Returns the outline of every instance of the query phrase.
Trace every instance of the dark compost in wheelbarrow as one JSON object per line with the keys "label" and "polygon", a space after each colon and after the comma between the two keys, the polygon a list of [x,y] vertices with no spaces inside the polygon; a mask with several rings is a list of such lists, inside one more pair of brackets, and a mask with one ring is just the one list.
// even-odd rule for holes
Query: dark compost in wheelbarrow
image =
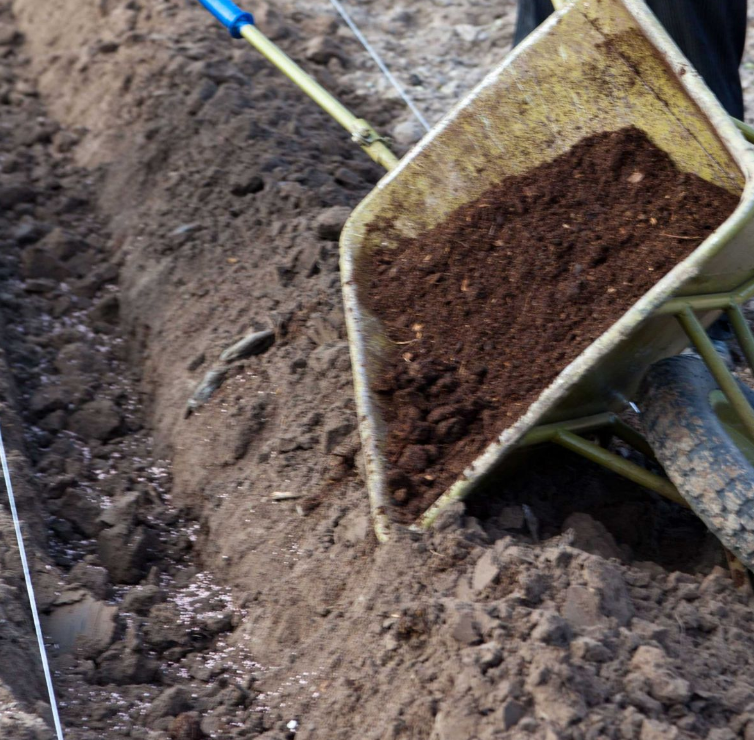
{"label": "dark compost in wheelbarrow", "polygon": [[668,156],[635,127],[586,138],[560,157],[521,176],[508,178],[419,238],[398,237],[387,220],[373,226],[396,247],[371,253],[363,301],[382,321],[395,348],[393,360],[375,385],[388,424],[387,453],[390,489],[397,519],[408,522],[424,511],[503,430],[515,421],[557,375],[664,275],[688,255],[735,210],[739,197],[692,174],[679,172]]}

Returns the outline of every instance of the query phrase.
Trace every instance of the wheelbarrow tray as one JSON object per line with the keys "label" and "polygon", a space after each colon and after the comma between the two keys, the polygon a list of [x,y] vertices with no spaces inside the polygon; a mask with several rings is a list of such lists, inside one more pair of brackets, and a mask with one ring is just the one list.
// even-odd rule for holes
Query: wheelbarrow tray
{"label": "wheelbarrow tray", "polygon": [[[415,528],[427,528],[446,505],[467,496],[490,472],[499,470],[532,427],[622,409],[651,363],[678,353],[689,341],[673,317],[654,313],[670,297],[730,291],[754,276],[754,224],[754,154],[728,115],[641,0],[578,0],[553,16],[517,48],[429,133],[353,212],[341,235],[341,274],[361,436],[371,507],[378,539],[386,540],[391,526],[384,450],[387,428],[373,384],[391,359],[390,346],[379,319],[360,303],[360,287],[366,285],[371,252],[393,248],[392,238],[379,224],[389,220],[393,233],[418,238],[506,177],[520,175],[566,152],[584,137],[633,125],[645,132],[655,145],[667,152],[677,167],[742,196],[734,213],[690,255],[651,288],[624,315],[562,371],[520,418],[501,433],[417,522]],[[720,314],[718,309],[698,316],[706,327]]]}

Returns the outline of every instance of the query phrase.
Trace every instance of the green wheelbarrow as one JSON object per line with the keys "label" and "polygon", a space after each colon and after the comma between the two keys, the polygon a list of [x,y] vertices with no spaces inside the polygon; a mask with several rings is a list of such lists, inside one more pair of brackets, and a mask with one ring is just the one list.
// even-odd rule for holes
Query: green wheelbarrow
{"label": "green wheelbarrow", "polygon": [[[754,373],[754,340],[741,306],[754,295],[754,152],[754,131],[729,117],[641,0],[578,0],[555,3],[560,9],[506,58],[399,163],[369,124],[349,113],[256,29],[252,18],[227,1],[201,0],[235,35],[243,36],[343,124],[360,147],[391,171],[353,212],[341,236],[341,276],[371,510],[377,537],[383,542],[397,526],[391,510],[384,450],[387,428],[376,390],[381,371],[390,360],[387,337],[379,317],[367,310],[359,296],[367,281],[369,258],[377,250],[394,248],[395,233],[414,237],[425,233],[508,177],[522,174],[567,152],[584,137],[632,126],[641,129],[679,167],[740,196],[739,207],[694,252],[665,275],[601,336],[568,365],[519,418],[507,427],[412,526],[417,531],[429,529],[445,507],[470,495],[489,476],[502,476],[525,447],[556,443],[694,510],[727,547],[751,569],[754,564],[754,395],[733,376],[704,331],[723,311],[728,313],[743,353]],[[589,441],[587,435],[606,429],[662,465],[666,478]],[[628,404],[639,407],[646,437],[618,418]],[[697,357],[675,357],[692,343]],[[390,235],[380,226],[392,215]]]}

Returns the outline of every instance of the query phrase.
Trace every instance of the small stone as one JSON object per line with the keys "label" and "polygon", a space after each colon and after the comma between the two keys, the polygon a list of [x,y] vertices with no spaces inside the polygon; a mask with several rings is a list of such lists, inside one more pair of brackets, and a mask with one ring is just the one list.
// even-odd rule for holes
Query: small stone
{"label": "small stone", "polygon": [[612,652],[604,645],[591,638],[585,637],[580,637],[573,641],[571,645],[571,652],[574,657],[588,662],[603,663],[609,661],[612,657]]}
{"label": "small stone", "polygon": [[664,722],[645,718],[642,723],[640,735],[640,740],[675,740],[679,734],[677,728]]}
{"label": "small stone", "polygon": [[539,728],[539,724],[535,718],[531,717],[524,717],[518,724],[518,729],[525,733],[533,733]]}
{"label": "small stone", "polygon": [[464,517],[466,509],[465,505],[461,500],[450,504],[441,511],[435,520],[434,527],[435,531],[444,531],[452,529],[457,529],[461,527]]}
{"label": "small stone", "polygon": [[551,645],[562,647],[568,645],[571,639],[571,630],[570,626],[566,620],[556,614],[549,612],[545,612],[540,618],[539,622],[532,632],[532,639]]}
{"label": "small stone", "polygon": [[240,197],[260,193],[264,188],[264,181],[259,174],[242,171],[238,176],[231,181],[231,194]]}
{"label": "small stone", "polygon": [[163,692],[152,702],[147,714],[148,721],[153,722],[158,719],[165,717],[178,715],[192,709],[191,693],[182,686],[173,686]]}
{"label": "small stone", "polygon": [[420,473],[424,471],[429,467],[430,461],[429,448],[421,445],[408,445],[404,450],[398,462],[398,467],[407,472]]}
{"label": "small stone", "polygon": [[112,401],[105,399],[100,399],[84,404],[81,409],[72,415],[69,421],[69,428],[82,439],[89,440],[107,441],[117,435],[121,428],[122,420],[121,413]]}
{"label": "small stone", "polygon": [[362,185],[363,181],[362,177],[346,167],[339,167],[336,171],[334,177],[336,183],[342,186],[350,188],[356,188]]}
{"label": "small stone", "polygon": [[419,141],[425,133],[424,129],[420,122],[414,118],[412,118],[397,124],[393,127],[392,134],[393,139],[398,143],[404,146],[411,146]]}
{"label": "small stone", "polygon": [[322,451],[326,454],[330,453],[354,431],[355,427],[354,421],[351,417],[345,418],[340,416],[328,420],[325,424],[322,437]]}
{"label": "small stone", "polygon": [[472,587],[474,591],[478,593],[483,591],[490,586],[497,580],[500,570],[499,558],[494,550],[490,549],[485,552],[476,564],[472,578]]}
{"label": "small stone", "polygon": [[638,648],[631,660],[631,667],[645,677],[649,685],[651,695],[660,702],[671,704],[681,704],[687,702],[691,696],[691,688],[689,682],[673,674],[670,668],[669,660],[664,651],[656,647],[643,645]]}
{"label": "small stone", "polygon": [[102,527],[99,520],[101,511],[99,505],[88,497],[83,491],[75,489],[69,489],[61,499],[57,513],[61,517],[72,523],[75,527],[87,537],[92,538],[96,537]]}
{"label": "small stone", "polygon": [[732,730],[726,727],[727,728],[714,728],[709,731],[706,737],[706,740],[736,740],[737,736]]}
{"label": "small stone", "polygon": [[481,633],[479,625],[475,619],[474,615],[471,611],[464,609],[459,609],[456,613],[454,623],[451,632],[451,636],[460,643],[466,645],[477,645],[481,643]]}
{"label": "small stone", "polygon": [[80,376],[90,374],[99,374],[105,372],[106,364],[100,355],[82,342],[73,342],[63,347],[58,353],[54,362],[56,368],[63,376],[76,378],[76,382],[80,382]]}
{"label": "small stone", "polygon": [[324,210],[318,215],[314,221],[314,226],[319,237],[329,241],[338,241],[343,227],[351,212],[350,208],[343,206],[335,206]]}
{"label": "small stone", "polygon": [[58,227],[56,227],[39,242],[38,247],[57,260],[65,262],[73,257],[78,253],[86,248],[86,244],[80,240],[77,236]]}
{"label": "small stone", "polygon": [[143,615],[147,614],[152,606],[162,600],[163,596],[162,592],[157,586],[151,585],[133,587],[125,596],[121,605],[121,611],[132,614]]}
{"label": "small stone", "polygon": [[4,23],[0,23],[0,47],[12,46],[21,43],[23,39],[23,36],[12,24],[3,22]]}
{"label": "small stone", "polygon": [[491,668],[495,668],[501,664],[503,659],[503,654],[499,647],[493,641],[482,645],[478,648],[476,654],[479,666],[484,673]]}
{"label": "small stone", "polygon": [[89,315],[93,322],[100,322],[110,325],[114,325],[118,323],[120,311],[120,302],[117,295],[108,295],[103,298],[90,309]]}
{"label": "small stone", "polygon": [[81,655],[88,658],[94,658],[103,653],[114,641],[117,633],[117,608],[95,599],[86,592],[84,597],[69,603],[65,603],[55,608],[44,619],[45,631],[57,645],[60,652],[71,652],[75,649]]}
{"label": "small stone", "polygon": [[188,713],[179,714],[171,723],[168,730],[169,740],[204,740],[207,736],[202,729],[200,715],[195,712],[186,712]]}
{"label": "small stone", "polygon": [[71,277],[71,270],[40,244],[35,246],[28,247],[23,250],[21,258],[21,270],[25,279],[49,279],[57,281],[64,281]]}
{"label": "small stone", "polygon": [[500,710],[502,725],[502,729],[506,731],[518,724],[525,715],[526,711],[523,705],[512,699],[508,699],[502,706]]}
{"label": "small stone", "polygon": [[340,522],[335,530],[334,537],[335,541],[351,547],[367,539],[370,532],[370,520],[367,515],[359,511],[354,511],[346,515]]}
{"label": "small stone", "polygon": [[477,737],[476,729],[478,722],[478,715],[471,709],[461,704],[457,706],[452,704],[442,707],[435,718],[432,736],[438,740],[459,740]]}
{"label": "small stone", "polygon": [[202,352],[196,356],[188,363],[187,368],[188,371],[192,372],[198,369],[202,365],[203,365],[206,359],[206,356],[204,352]]}
{"label": "small stone", "polygon": [[59,287],[57,281],[43,278],[37,279],[27,279],[23,286],[24,292],[35,294],[45,294],[54,292]]}
{"label": "small stone", "polygon": [[348,59],[340,45],[330,36],[321,35],[313,37],[308,40],[304,46],[304,52],[305,58],[319,65],[326,65],[330,60],[334,58],[339,60],[343,66],[347,65]]}
{"label": "small stone", "polygon": [[44,416],[51,412],[61,409],[65,409],[69,400],[66,391],[59,385],[48,385],[42,387],[35,391],[30,400],[30,408],[33,413],[39,417]]}
{"label": "small stone", "polygon": [[562,612],[564,617],[577,628],[587,628],[605,623],[606,620],[600,609],[600,595],[587,587],[576,585],[570,585],[566,592],[566,597]]}
{"label": "small stone", "polygon": [[606,562],[600,558],[592,557],[586,562],[583,571],[587,586],[600,596],[600,611],[605,616],[615,618],[620,626],[626,626],[632,619],[634,612],[627,586],[620,570],[614,565]]}
{"label": "small stone", "polygon": [[71,570],[69,574],[69,582],[73,584],[80,584],[90,591],[99,599],[103,600],[109,598],[112,590],[109,576],[105,568],[83,562],[79,562]]}
{"label": "small stone", "polygon": [[4,179],[0,181],[0,209],[6,211],[19,204],[33,202],[36,198],[36,193],[32,188],[25,184],[16,181]]}
{"label": "small stone", "polygon": [[563,531],[571,530],[573,534],[572,546],[593,554],[602,556],[607,559],[613,558],[622,559],[622,553],[615,540],[605,526],[588,515],[583,513],[574,513],[563,522]]}
{"label": "small stone", "polygon": [[631,631],[640,637],[642,642],[650,641],[654,641],[666,646],[671,636],[668,628],[639,618],[633,618],[631,625]]}
{"label": "small stone", "polygon": [[129,491],[116,498],[112,505],[106,508],[100,516],[100,521],[107,526],[112,527],[119,525],[129,526],[133,523],[141,497],[140,492]]}
{"label": "small stone", "polygon": [[107,264],[93,270],[80,279],[71,281],[70,284],[72,289],[76,295],[91,299],[104,285],[117,279],[118,277],[118,269],[116,265],[112,264]]}
{"label": "small stone", "polygon": [[[21,246],[34,244],[40,240],[49,231],[49,227],[46,225],[34,220],[24,220],[13,230],[12,235],[17,244]],[[62,279],[54,275],[48,274],[46,275],[38,275],[37,277],[46,277],[52,279]],[[36,277],[31,274],[29,277]]]}
{"label": "small stone", "polygon": [[66,415],[63,410],[57,410],[44,417],[39,423],[39,427],[44,430],[51,433],[57,433],[65,427]]}
{"label": "small stone", "polygon": [[[192,636],[199,637],[194,633],[190,635],[185,625],[181,624],[179,612],[175,604],[168,602],[157,604],[151,608],[147,619],[144,624],[144,640],[152,647],[160,652],[164,652],[171,648],[185,646],[190,643]],[[210,636],[205,636],[207,640]]]}
{"label": "small stone", "polygon": [[137,684],[144,684],[152,682],[159,673],[156,662],[141,653],[126,648],[122,642],[116,642],[111,648],[98,659],[97,682],[103,685],[112,684],[120,685]]}
{"label": "small stone", "polygon": [[98,551],[100,560],[116,583],[133,584],[138,583],[146,573],[147,565],[152,549],[152,537],[150,531],[143,527],[138,527],[131,532],[129,527],[123,523],[114,527],[103,530],[98,537]]}
{"label": "small stone", "polygon": [[456,24],[453,29],[456,34],[465,41],[469,43],[476,41],[482,29],[480,27],[469,24]]}

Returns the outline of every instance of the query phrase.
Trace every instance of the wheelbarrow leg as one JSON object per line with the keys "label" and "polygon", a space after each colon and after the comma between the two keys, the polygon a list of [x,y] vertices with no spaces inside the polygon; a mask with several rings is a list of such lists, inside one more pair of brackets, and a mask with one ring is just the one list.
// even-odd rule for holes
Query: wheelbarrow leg
{"label": "wheelbarrow leg", "polygon": [[735,410],[750,437],[754,440],[754,411],[742,391],[737,382],[723,360],[719,355],[710,339],[690,306],[687,306],[675,315],[731,405]]}
{"label": "wheelbarrow leg", "polygon": [[749,325],[744,316],[741,308],[738,304],[727,310],[727,314],[731,323],[732,328],[741,349],[752,373],[754,374],[754,336]]}

